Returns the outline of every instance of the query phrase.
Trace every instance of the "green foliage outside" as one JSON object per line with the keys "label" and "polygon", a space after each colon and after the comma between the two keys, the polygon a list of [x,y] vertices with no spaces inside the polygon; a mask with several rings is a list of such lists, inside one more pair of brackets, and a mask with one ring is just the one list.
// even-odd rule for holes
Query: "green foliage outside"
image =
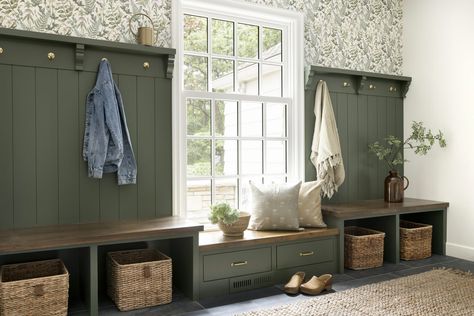
{"label": "green foliage outside", "polygon": [[412,149],[416,155],[426,155],[431,149],[433,145],[437,142],[441,148],[447,147],[446,141],[442,132],[438,130],[438,134],[434,135],[430,129],[427,130],[423,125],[423,122],[418,122],[414,121],[412,124],[412,134],[404,141],[392,135],[384,138],[385,144],[382,144],[377,141],[369,145],[369,152],[374,153],[380,160],[384,160],[387,164],[390,170],[396,170],[396,165],[403,165],[403,163],[409,161],[403,158],[403,149]]}
{"label": "green foliage outside", "polygon": [[[209,100],[192,99],[187,101],[187,131],[189,136],[210,136],[211,116],[211,108]],[[186,15],[184,21],[184,47],[186,51],[208,53],[208,22],[206,18],[196,16]],[[211,172],[211,141],[205,139],[199,140],[189,140],[187,145],[188,157],[188,175],[195,176],[209,176]],[[184,63],[186,67],[184,74],[184,85],[187,90],[208,91],[208,62],[207,57],[185,55]],[[235,55],[233,44],[234,24],[227,21],[212,19],[212,49],[213,53],[229,56]],[[258,53],[258,27],[244,24],[237,24],[237,34],[239,41],[238,56],[252,58],[256,58]],[[233,62],[220,58],[212,61],[212,79],[217,79],[234,72]],[[263,50],[266,51],[281,43],[281,31],[269,28],[263,28]],[[224,136],[224,113],[225,107],[223,101],[216,101],[215,111],[215,131]],[[222,174],[224,169],[224,147],[223,142],[216,142],[215,146],[216,164],[216,174]],[[214,89],[213,92],[227,92],[220,90]]]}
{"label": "green foliage outside", "polygon": [[216,223],[221,222],[228,225],[231,224],[235,223],[239,218],[239,213],[236,209],[232,209],[228,203],[217,203],[219,204],[215,204],[210,207],[211,211],[209,215],[209,220],[210,220],[212,224],[218,224]]}

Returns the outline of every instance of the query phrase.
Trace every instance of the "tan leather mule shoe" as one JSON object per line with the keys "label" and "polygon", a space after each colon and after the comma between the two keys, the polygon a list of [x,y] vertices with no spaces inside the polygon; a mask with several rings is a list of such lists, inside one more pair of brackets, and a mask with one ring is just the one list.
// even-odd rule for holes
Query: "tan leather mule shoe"
{"label": "tan leather mule shoe", "polygon": [[319,279],[326,284],[324,290],[331,290],[332,288],[333,280],[333,276],[330,274],[324,274],[318,277],[318,279]]}
{"label": "tan leather mule shoe", "polygon": [[300,288],[300,287],[304,280],[305,274],[304,272],[296,272],[291,278],[288,283],[284,286],[284,291],[288,294],[297,294]]}
{"label": "tan leather mule shoe", "polygon": [[319,294],[324,290],[330,290],[332,287],[332,275],[328,274],[324,274],[319,277],[313,276],[308,282],[301,284],[300,289],[301,292],[308,295],[315,295]]}

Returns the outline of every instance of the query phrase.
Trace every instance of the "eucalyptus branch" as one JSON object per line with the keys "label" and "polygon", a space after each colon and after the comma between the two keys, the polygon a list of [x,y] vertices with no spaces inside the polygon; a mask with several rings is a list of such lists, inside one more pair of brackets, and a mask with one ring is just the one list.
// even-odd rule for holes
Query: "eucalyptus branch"
{"label": "eucalyptus branch", "polygon": [[397,165],[401,165],[406,161],[403,157],[403,150],[414,150],[414,153],[420,155],[425,155],[437,141],[441,148],[446,147],[446,141],[442,132],[438,130],[438,134],[434,135],[430,129],[427,131],[422,122],[414,122],[412,124],[412,134],[403,141],[395,136],[390,135],[384,139],[385,144],[382,144],[377,141],[369,145],[369,151],[375,154],[380,160],[384,160],[390,169],[390,170],[394,170]]}

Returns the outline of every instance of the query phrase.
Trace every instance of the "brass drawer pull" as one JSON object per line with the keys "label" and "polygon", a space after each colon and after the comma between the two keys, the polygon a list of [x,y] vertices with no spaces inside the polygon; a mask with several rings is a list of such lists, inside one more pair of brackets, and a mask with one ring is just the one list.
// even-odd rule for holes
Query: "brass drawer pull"
{"label": "brass drawer pull", "polygon": [[299,254],[301,257],[305,256],[309,256],[314,255],[314,251],[308,251],[304,252],[300,252]]}
{"label": "brass drawer pull", "polygon": [[231,267],[243,266],[248,264],[248,261],[237,261],[239,262],[235,262],[231,263]]}

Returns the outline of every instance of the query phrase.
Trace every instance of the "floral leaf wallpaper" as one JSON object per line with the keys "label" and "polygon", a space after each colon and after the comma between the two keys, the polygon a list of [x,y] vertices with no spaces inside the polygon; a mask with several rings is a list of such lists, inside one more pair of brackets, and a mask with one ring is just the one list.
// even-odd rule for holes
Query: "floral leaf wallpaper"
{"label": "floral leaf wallpaper", "polygon": [[[392,74],[401,74],[402,64],[402,0],[241,0],[258,4],[302,12],[305,17],[305,56],[306,64]],[[135,42],[128,25],[129,18],[134,14],[144,12],[150,15],[158,31],[156,45],[167,47],[171,46],[171,12],[172,0],[6,0],[0,0],[0,26],[4,27],[74,36],[125,42]],[[134,22],[131,27],[136,26],[138,22]],[[138,19],[142,24],[146,21]]]}

